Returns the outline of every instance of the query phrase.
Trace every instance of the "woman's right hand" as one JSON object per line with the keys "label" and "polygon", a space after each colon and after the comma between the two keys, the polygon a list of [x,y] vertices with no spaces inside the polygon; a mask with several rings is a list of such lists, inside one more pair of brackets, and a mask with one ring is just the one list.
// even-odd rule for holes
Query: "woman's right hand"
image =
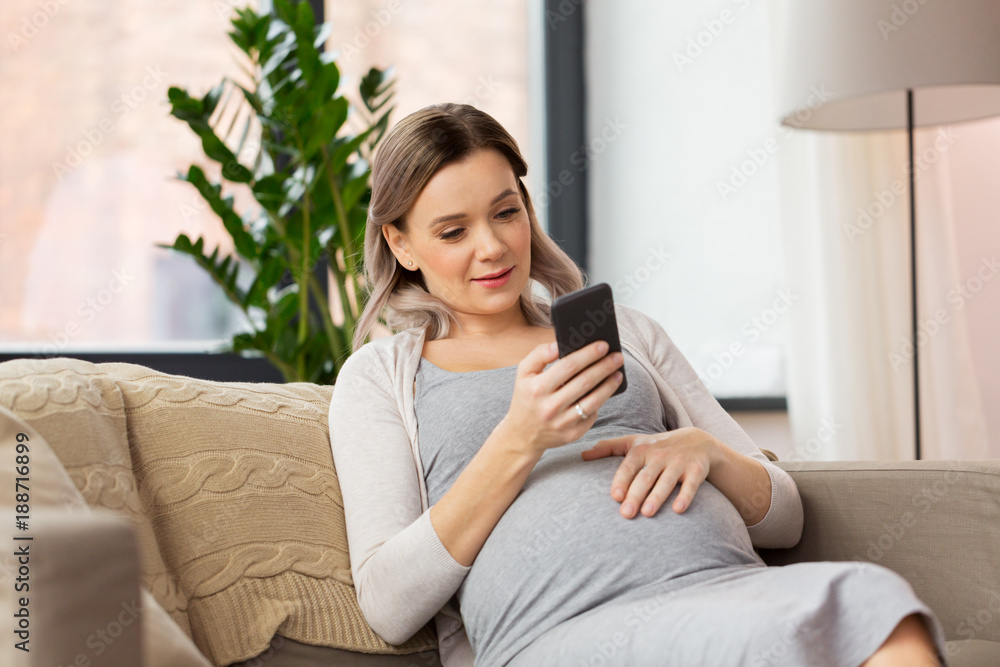
{"label": "woman's right hand", "polygon": [[[608,345],[605,341],[596,341],[559,360],[556,343],[539,345],[519,363],[510,408],[500,425],[510,435],[539,456],[547,449],[561,446],[581,438],[596,421],[598,410],[617,389],[621,381],[622,352],[607,355]],[[581,418],[575,406],[579,403],[587,418]],[[547,370],[546,365],[554,361]]]}

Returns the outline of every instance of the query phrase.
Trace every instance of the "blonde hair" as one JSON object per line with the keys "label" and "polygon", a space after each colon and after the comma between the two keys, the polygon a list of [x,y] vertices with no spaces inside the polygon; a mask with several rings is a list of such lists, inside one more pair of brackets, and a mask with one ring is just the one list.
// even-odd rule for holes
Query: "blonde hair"
{"label": "blonde hair", "polygon": [[[427,327],[427,340],[447,337],[457,320],[452,308],[428,291],[421,272],[405,270],[396,260],[382,232],[383,225],[392,224],[404,232],[404,219],[425,186],[439,169],[480,149],[495,149],[505,157],[518,179],[518,185],[529,218],[531,264],[528,283],[520,295],[520,307],[530,325],[551,326],[550,307],[552,298],[583,288],[587,278],[581,269],[539,225],[529,194],[521,179],[527,172],[527,166],[515,141],[497,121],[486,113],[466,104],[442,103],[423,108],[402,119],[387,133],[375,153],[372,169],[372,194],[368,212],[364,244],[364,275],[367,292],[366,304],[358,319],[353,341],[353,351],[360,349],[381,315],[391,330]],[[535,294],[532,288],[536,282],[548,291],[547,298]]]}

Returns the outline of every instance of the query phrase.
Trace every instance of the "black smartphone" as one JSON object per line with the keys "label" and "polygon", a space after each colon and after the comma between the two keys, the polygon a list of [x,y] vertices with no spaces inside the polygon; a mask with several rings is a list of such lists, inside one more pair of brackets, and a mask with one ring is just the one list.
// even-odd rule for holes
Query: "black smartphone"
{"label": "black smartphone", "polygon": [[[597,340],[605,340],[609,346],[608,354],[621,351],[619,336],[611,287],[606,283],[598,283],[559,297],[553,301],[551,312],[560,359]],[[624,366],[620,366],[624,378],[613,396],[626,391],[627,385]]]}

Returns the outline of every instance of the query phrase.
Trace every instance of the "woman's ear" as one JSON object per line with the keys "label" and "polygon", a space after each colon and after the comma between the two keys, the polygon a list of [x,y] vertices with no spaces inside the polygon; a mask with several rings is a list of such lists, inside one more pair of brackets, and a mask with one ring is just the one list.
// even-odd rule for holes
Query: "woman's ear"
{"label": "woman's ear", "polygon": [[407,261],[413,261],[408,258],[407,244],[405,236],[393,223],[382,225],[381,230],[391,251],[401,265],[407,268]]}

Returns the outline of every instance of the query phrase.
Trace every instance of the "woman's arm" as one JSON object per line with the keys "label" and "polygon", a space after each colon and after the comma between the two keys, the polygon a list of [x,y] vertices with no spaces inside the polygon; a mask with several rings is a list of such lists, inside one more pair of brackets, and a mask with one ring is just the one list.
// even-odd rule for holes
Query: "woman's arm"
{"label": "woman's arm", "polygon": [[[801,499],[790,475],[769,461],[752,440],[722,407],[702,382],[693,368],[658,322],[634,308],[616,304],[619,319],[626,319],[644,342],[647,354],[660,375],[674,391],[695,426],[710,434],[731,451],[722,465],[721,489],[732,487],[738,500],[734,505],[744,518],[761,515],[760,520],[747,526],[754,547],[781,548],[794,546],[801,537],[803,514]],[[734,456],[739,454],[759,464],[768,475],[767,487],[755,464]]]}
{"label": "woman's arm", "polygon": [[455,560],[439,539],[427,511],[421,513],[420,486],[408,437],[384,368],[363,348],[347,359],[337,378],[330,407],[330,435],[333,457],[343,498],[348,544],[353,580],[361,610],[376,633],[390,644],[402,644],[433,618],[458,589],[470,569]]}
{"label": "woman's arm", "polygon": [[[556,343],[538,345],[520,362],[508,411],[449,490],[431,509],[434,526],[450,553],[461,563],[471,565],[494,528],[523,487],[528,476],[546,449],[561,446],[582,436],[595,422],[599,408],[611,395],[618,386],[612,375],[621,363],[621,359],[608,354],[608,345],[602,342],[589,345],[559,360]],[[596,402],[591,415],[584,420],[570,407],[589,393]]]}
{"label": "woman's arm", "polygon": [[508,433],[501,422],[457,478],[452,486],[430,510],[432,522],[442,542],[457,562],[470,567],[496,525],[522,489],[527,478],[540,458],[537,453],[531,453]]}
{"label": "woman's arm", "polygon": [[764,464],[753,458],[735,451],[716,439],[716,451],[707,480],[724,494],[737,509],[748,527],[757,524],[764,519],[770,509],[771,497],[771,479]]}

